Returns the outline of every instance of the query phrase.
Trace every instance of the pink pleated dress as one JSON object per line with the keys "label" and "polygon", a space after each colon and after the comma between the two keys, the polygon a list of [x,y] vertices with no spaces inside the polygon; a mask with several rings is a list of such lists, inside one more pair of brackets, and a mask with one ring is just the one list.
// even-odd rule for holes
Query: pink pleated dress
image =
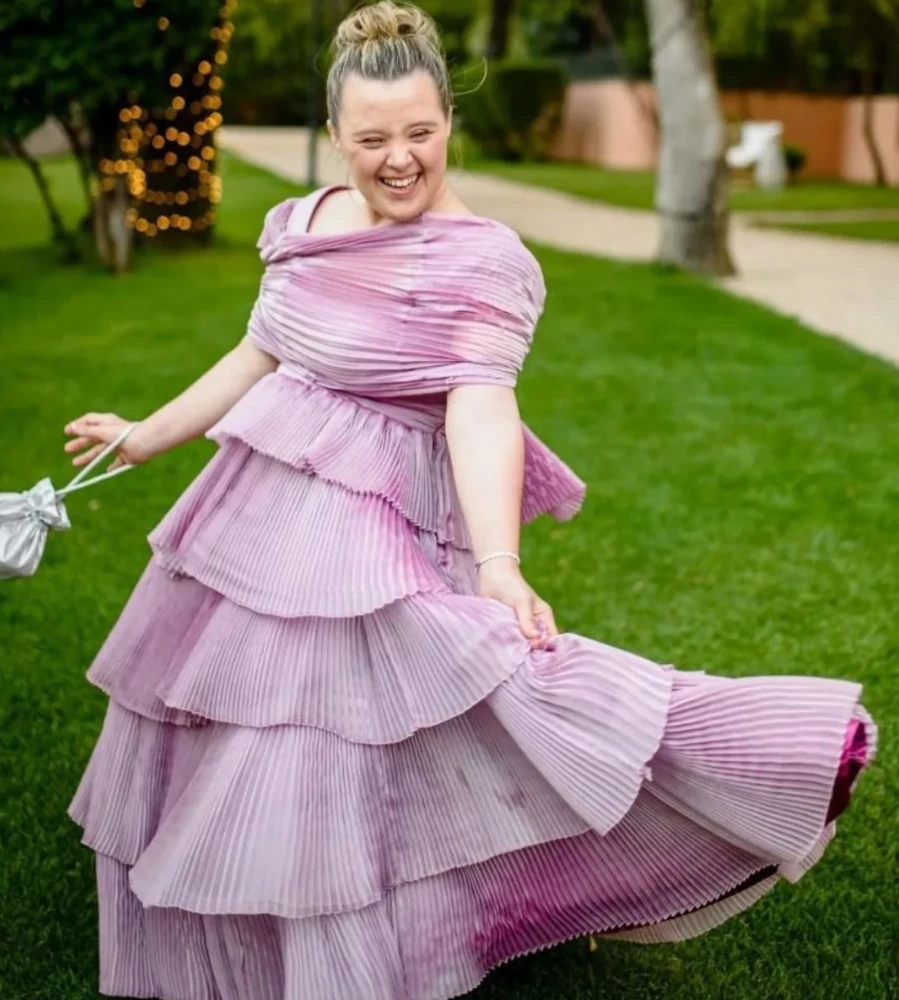
{"label": "pink pleated dress", "polygon": [[[726,678],[673,669],[580,635],[563,633],[545,650],[530,650],[509,607],[478,597],[470,541],[453,483],[443,423],[448,389],[465,384],[515,385],[545,299],[540,266],[511,229],[487,219],[427,213],[415,221],[336,236],[310,234],[302,227],[328,189],[274,206],[258,243],[266,268],[248,332],[278,363],[207,433],[221,448],[149,536],[153,556],[86,676],[110,697],[103,728],[69,810],[97,859],[101,993],[168,1000],[444,1000],[473,990],[492,966],[586,933],[643,942],[672,941],[703,933],[755,902],[782,877],[794,881],[819,859],[858,774],[874,755],[876,735],[855,683],[801,676]],[[574,516],[585,485],[525,427],[526,459],[522,519]]]}

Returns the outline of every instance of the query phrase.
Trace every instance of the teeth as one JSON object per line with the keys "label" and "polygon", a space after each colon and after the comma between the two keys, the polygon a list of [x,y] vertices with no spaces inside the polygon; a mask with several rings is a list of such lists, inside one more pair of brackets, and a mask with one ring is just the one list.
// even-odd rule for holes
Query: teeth
{"label": "teeth", "polygon": [[399,189],[406,189],[412,186],[418,180],[417,176],[403,180],[383,179],[381,180],[388,186]]}

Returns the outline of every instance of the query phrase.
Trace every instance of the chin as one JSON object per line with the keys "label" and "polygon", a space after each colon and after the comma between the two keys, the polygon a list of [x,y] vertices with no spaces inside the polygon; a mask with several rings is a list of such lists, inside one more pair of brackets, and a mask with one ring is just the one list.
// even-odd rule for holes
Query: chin
{"label": "chin", "polygon": [[410,190],[392,190],[378,178],[372,182],[373,194],[373,206],[377,214],[392,221],[400,222],[413,220],[429,208],[429,193],[424,175],[420,175]]}

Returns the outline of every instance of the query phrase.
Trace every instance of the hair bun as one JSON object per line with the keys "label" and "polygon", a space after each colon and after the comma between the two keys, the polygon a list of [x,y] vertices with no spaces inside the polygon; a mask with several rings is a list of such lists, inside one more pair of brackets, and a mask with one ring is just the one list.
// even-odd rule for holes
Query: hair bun
{"label": "hair bun", "polygon": [[338,28],[335,39],[335,47],[338,53],[350,48],[363,46],[371,43],[395,41],[411,41],[416,38],[421,39],[438,48],[440,44],[439,32],[432,18],[418,7],[389,0],[381,0],[360,8],[345,18]]}

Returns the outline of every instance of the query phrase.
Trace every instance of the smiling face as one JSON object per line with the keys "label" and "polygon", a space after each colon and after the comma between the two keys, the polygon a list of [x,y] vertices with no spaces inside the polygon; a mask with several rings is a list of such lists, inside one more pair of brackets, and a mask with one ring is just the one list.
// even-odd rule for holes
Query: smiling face
{"label": "smiling face", "polygon": [[332,138],[342,151],[348,163],[353,185],[362,193],[375,217],[397,222],[408,221],[435,206],[444,196],[450,121],[444,110],[434,81],[426,72],[418,71],[391,81],[370,80],[353,73],[346,79],[341,96],[339,123],[329,123]]}

